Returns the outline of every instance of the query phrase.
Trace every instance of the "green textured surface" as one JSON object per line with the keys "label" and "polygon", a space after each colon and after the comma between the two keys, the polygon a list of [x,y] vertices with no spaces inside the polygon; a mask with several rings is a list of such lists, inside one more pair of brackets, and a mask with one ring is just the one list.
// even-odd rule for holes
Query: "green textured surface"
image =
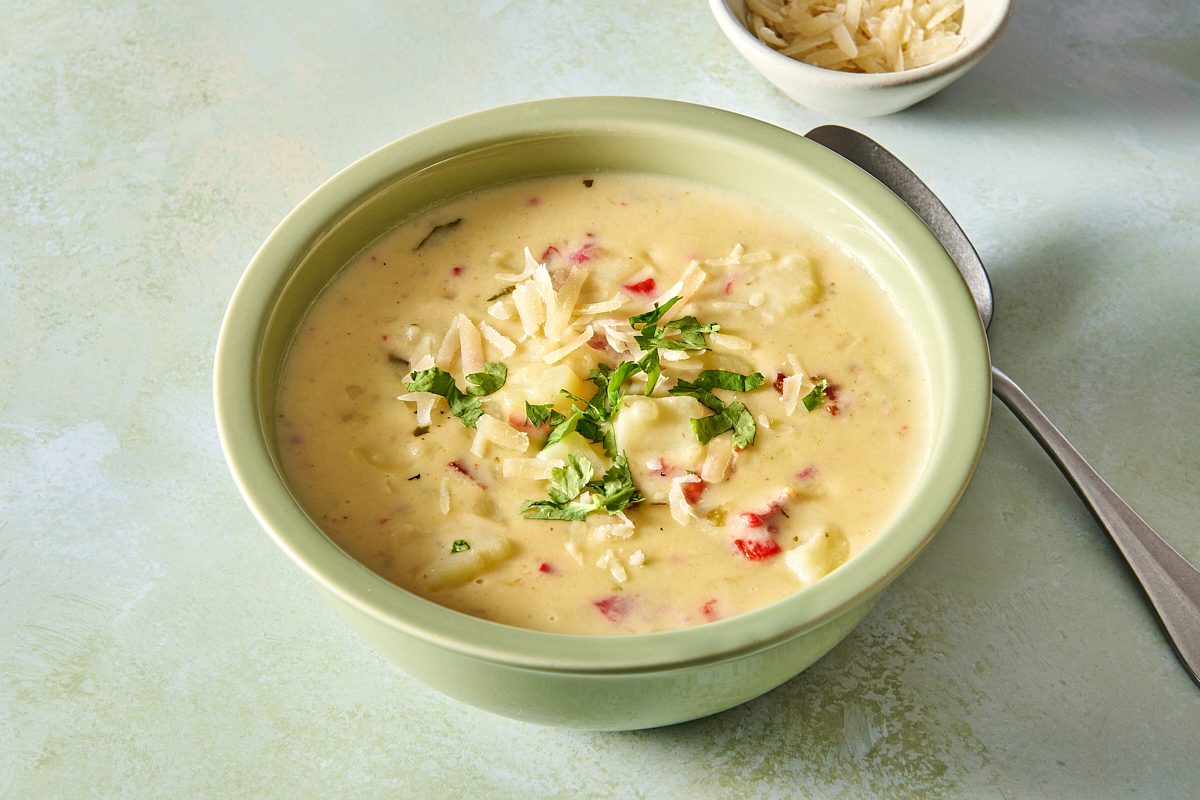
{"label": "green textured surface", "polygon": [[998,297],[992,352],[1140,513],[1193,562],[1200,560],[1195,511],[1200,492],[1200,238],[1200,68],[1195,56],[1200,14],[1194,2],[1022,2],[996,51],[960,82],[906,113],[864,121],[830,119],[794,106],[743,63],[699,2],[267,3],[211,4],[29,3],[6,9],[0,50],[0,386],[0,796],[17,798],[119,796],[949,797],[1193,797],[1200,780],[1200,693],[1175,663],[1134,584],[1055,468],[1005,410],[997,406],[978,476],[947,528],[847,640],[805,674],[761,699],[716,717],[660,731],[612,735],[545,730],[481,713],[426,690],[364,645],[258,528],[227,475],[212,423],[210,370],[217,326],[237,278],[260,242],[295,203],[338,168],[398,136],[455,115],[506,102],[575,94],[644,94],[718,105],[799,131],[833,120],[856,125],[913,165],[956,213],[991,269]]}

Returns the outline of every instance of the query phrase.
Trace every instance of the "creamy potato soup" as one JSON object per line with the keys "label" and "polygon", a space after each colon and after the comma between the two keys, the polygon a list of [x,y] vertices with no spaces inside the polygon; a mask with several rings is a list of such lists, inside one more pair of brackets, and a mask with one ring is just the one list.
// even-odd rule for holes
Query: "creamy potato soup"
{"label": "creamy potato soup", "polygon": [[345,551],[394,583],[444,606],[503,624],[560,632],[614,635],[711,623],[778,601],[834,570],[878,535],[902,503],[925,457],[927,392],[923,361],[890,298],[857,262],[799,222],[745,198],[655,175],[602,174],[521,182],[467,196],[413,219],[365,250],[332,281],[302,322],[285,364],[278,406],[278,442],[285,474],[308,515]]}

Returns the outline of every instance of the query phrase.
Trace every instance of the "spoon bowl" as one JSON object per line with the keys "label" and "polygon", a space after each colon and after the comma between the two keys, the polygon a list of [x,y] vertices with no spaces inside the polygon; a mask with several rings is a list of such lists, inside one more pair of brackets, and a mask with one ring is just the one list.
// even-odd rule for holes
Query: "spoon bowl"
{"label": "spoon bowl", "polygon": [[[1107,533],[1137,578],[1181,664],[1200,687],[1200,572],[1146,524],[1115,492],[1013,380],[992,365],[993,392],[1016,415],[1057,464],[1103,530]],[[907,166],[871,138],[844,127],[831,125],[810,130],[807,137],[846,158],[876,178],[910,207],[936,236],[958,268],[971,293],[985,328],[989,328],[994,308],[990,281],[978,253],[944,204]]]}

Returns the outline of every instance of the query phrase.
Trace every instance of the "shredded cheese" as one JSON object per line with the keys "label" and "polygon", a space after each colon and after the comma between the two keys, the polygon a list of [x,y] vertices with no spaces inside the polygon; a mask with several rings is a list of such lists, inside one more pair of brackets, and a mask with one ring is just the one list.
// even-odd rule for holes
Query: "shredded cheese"
{"label": "shredded cheese", "polygon": [[459,314],[456,318],[460,341],[460,350],[462,367],[465,374],[472,374],[482,371],[484,364],[483,346],[479,330],[471,320],[463,314]]}
{"label": "shredded cheese", "polygon": [[503,321],[511,319],[513,315],[513,307],[503,299],[499,299],[489,306],[487,310],[489,315],[495,319]]}
{"label": "shredded cheese", "polygon": [[560,341],[569,324],[581,290],[588,276],[587,269],[572,269],[564,283],[557,291],[551,290],[553,301],[547,299],[547,317],[544,328],[545,336],[552,341]]}
{"label": "shredded cheese", "polygon": [[529,279],[540,265],[538,261],[532,254],[527,246],[524,250],[525,267],[521,273],[515,274],[497,273],[494,277],[499,280],[511,283],[520,283]]}
{"label": "shredded cheese", "polygon": [[549,480],[551,476],[551,470],[565,466],[565,461],[561,459],[527,458],[504,458],[501,462],[502,475],[507,478],[516,478],[538,480]]}
{"label": "shredded cheese", "polygon": [[733,458],[733,445],[731,437],[717,437],[709,442],[707,454],[699,476],[706,482],[715,484],[724,481],[728,474]]}
{"label": "shredded cheese", "polygon": [[682,525],[688,524],[691,519],[695,519],[696,515],[683,493],[683,485],[698,483],[703,479],[699,476],[690,473],[673,479],[668,494],[668,503],[671,515],[676,522]]}
{"label": "shredded cheese", "polygon": [[543,355],[542,358],[545,363],[549,364],[553,364],[580,347],[590,341],[594,334],[594,330],[592,326],[588,325],[573,338],[568,340],[564,345]]}
{"label": "shredded cheese", "polygon": [[517,430],[506,423],[485,413],[477,420],[477,440],[480,436],[486,441],[507,449],[525,453],[529,447],[529,437],[527,433]]}
{"label": "shredded cheese", "polygon": [[591,316],[618,310],[625,304],[626,298],[619,292],[611,298],[605,301],[596,302],[584,305],[576,309],[577,316]]}
{"label": "shredded cheese", "polygon": [[516,351],[516,344],[510,339],[502,334],[485,321],[478,322],[478,328],[485,339],[501,353],[503,357],[509,357]]}
{"label": "shredded cheese", "polygon": [[751,349],[751,342],[743,338],[717,332],[707,334],[709,341],[715,350],[732,351],[743,351]]}
{"label": "shredded cheese", "polygon": [[459,349],[461,341],[461,335],[455,320],[449,327],[441,342],[435,358],[436,366],[443,369],[448,369]]}
{"label": "shredded cheese", "polygon": [[746,23],[751,32],[764,43],[781,53],[812,65],[835,70],[864,73],[897,72],[931,64],[956,52],[962,44],[961,25],[964,0],[747,0]]}

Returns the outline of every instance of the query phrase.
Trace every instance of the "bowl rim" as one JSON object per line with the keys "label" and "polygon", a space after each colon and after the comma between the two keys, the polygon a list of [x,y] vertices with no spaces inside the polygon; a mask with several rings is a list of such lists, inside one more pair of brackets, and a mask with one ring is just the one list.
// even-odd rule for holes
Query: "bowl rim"
{"label": "bowl rim", "polygon": [[[249,509],[276,543],[324,590],[378,623],[437,647],[484,661],[550,672],[613,674],[679,669],[741,656],[775,646],[818,627],[869,600],[909,565],[937,532],[964,493],[982,451],[990,411],[991,375],[986,336],[961,275],[935,237],[907,206],[861,169],[799,134],[734,112],[677,101],[634,97],[576,97],[524,102],[472,113],[411,133],[359,159],[319,186],[281,221],[251,260],[233,294],[219,331],[214,364],[214,407],[220,442],[233,477]],[[273,461],[259,411],[258,367],[261,338],[282,286],[313,242],[348,207],[414,165],[427,165],[497,142],[566,132],[601,134],[612,132],[689,132],[778,155],[783,153],[827,184],[901,251],[923,264],[923,280],[933,281],[955,333],[943,343],[961,368],[954,372],[955,403],[946,403],[944,447],[930,451],[926,472],[940,477],[918,483],[904,511],[864,551],[818,582],[764,608],[705,625],[653,633],[593,636],[532,631],[477,618],[430,602],[382,578],[341,550],[302,512]]]}
{"label": "bowl rim", "polygon": [[793,76],[827,89],[864,90],[907,86],[935,79],[967,67],[980,58],[993,46],[1005,29],[1013,11],[1013,0],[996,0],[996,12],[970,41],[965,40],[959,50],[947,57],[923,66],[898,72],[870,73],[856,73],[818,67],[779,53],[755,37],[729,6],[728,0],[708,0],[710,9],[720,28],[736,47],[749,57],[752,53],[765,59],[772,68],[793,71]]}

